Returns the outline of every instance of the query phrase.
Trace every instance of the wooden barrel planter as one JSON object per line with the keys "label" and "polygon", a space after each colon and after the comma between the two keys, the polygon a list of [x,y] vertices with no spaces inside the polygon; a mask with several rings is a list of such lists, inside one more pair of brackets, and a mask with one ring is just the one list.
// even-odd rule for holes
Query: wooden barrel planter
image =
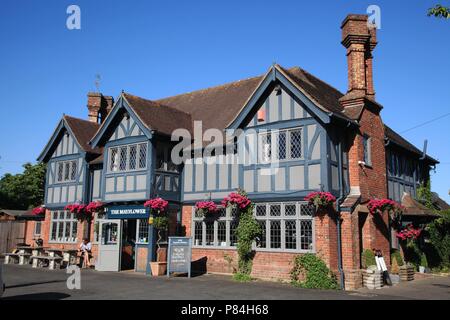
{"label": "wooden barrel planter", "polygon": [[403,281],[410,281],[414,280],[415,270],[413,266],[408,266],[404,265],[399,268],[399,272],[400,280]]}
{"label": "wooden barrel planter", "polygon": [[383,285],[383,277],[382,272],[372,267],[367,268],[363,273],[363,286],[369,289],[378,289],[382,287]]}

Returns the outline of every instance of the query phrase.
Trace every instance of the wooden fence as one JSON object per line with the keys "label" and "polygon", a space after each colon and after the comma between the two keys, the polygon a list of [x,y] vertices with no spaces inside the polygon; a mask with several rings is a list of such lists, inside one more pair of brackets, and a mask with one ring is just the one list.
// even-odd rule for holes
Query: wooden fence
{"label": "wooden fence", "polygon": [[7,252],[11,252],[11,250],[17,246],[17,244],[25,242],[25,232],[26,226],[25,221],[0,221],[0,255]]}

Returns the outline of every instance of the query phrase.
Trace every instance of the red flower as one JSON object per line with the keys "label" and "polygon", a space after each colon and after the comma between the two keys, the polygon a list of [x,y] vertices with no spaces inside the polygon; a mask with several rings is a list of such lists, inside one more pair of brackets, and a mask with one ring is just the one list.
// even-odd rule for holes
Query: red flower
{"label": "red flower", "polygon": [[327,192],[312,192],[306,196],[305,200],[309,202],[309,204],[314,205],[320,207],[327,207],[329,206],[336,201],[336,198],[331,193]]}
{"label": "red flower", "polygon": [[196,209],[204,210],[208,212],[212,213],[217,211],[217,205],[212,201],[200,201],[195,204]]}
{"label": "red flower", "polygon": [[45,208],[42,206],[38,207],[37,207],[32,210],[32,214],[34,215],[38,215],[45,214]]}
{"label": "red flower", "polygon": [[92,214],[93,213],[100,211],[102,208],[103,210],[104,204],[102,202],[98,201],[93,201],[88,204],[85,209],[86,211],[87,212]]}
{"label": "red flower", "polygon": [[406,240],[410,239],[415,240],[419,238],[421,234],[422,230],[423,229],[418,228],[414,228],[412,224],[408,224],[404,229],[399,232],[396,233],[396,237],[400,239],[401,240]]}
{"label": "red flower", "polygon": [[165,200],[159,197],[157,198],[151,199],[145,202],[144,205],[145,207],[149,207],[153,210],[155,210],[159,213],[161,213],[165,211],[168,206],[168,201]]}
{"label": "red flower", "polygon": [[231,206],[235,206],[239,208],[240,209],[245,209],[251,202],[247,197],[235,192],[232,192],[226,197],[221,202],[224,207]]}
{"label": "red flower", "polygon": [[373,214],[377,213],[377,212],[381,214],[385,211],[403,212],[404,211],[404,207],[396,202],[392,200],[388,199],[371,199],[367,205],[368,208],[370,213]]}

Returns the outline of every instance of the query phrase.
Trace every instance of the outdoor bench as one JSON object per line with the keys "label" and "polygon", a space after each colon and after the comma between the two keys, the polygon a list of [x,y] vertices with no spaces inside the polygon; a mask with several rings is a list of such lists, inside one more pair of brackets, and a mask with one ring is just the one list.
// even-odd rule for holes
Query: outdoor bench
{"label": "outdoor bench", "polygon": [[32,262],[32,266],[33,268],[42,267],[44,261],[48,261],[48,266],[50,270],[54,270],[55,268],[59,268],[61,263],[62,257],[52,256],[31,256]]}

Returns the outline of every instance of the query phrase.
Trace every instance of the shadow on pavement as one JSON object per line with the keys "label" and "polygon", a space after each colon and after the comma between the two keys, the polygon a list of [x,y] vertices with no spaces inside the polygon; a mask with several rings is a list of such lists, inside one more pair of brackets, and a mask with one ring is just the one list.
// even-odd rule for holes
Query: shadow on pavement
{"label": "shadow on pavement", "polygon": [[31,286],[43,284],[55,283],[66,282],[66,280],[51,280],[53,281],[35,282],[34,282],[22,284],[7,286],[6,285],[6,289],[18,288],[23,287]]}
{"label": "shadow on pavement", "polygon": [[64,299],[70,297],[70,295],[64,293],[52,292],[46,292],[42,293],[38,293],[30,294],[19,295],[2,298],[2,300],[6,301],[9,300],[59,300]]}

